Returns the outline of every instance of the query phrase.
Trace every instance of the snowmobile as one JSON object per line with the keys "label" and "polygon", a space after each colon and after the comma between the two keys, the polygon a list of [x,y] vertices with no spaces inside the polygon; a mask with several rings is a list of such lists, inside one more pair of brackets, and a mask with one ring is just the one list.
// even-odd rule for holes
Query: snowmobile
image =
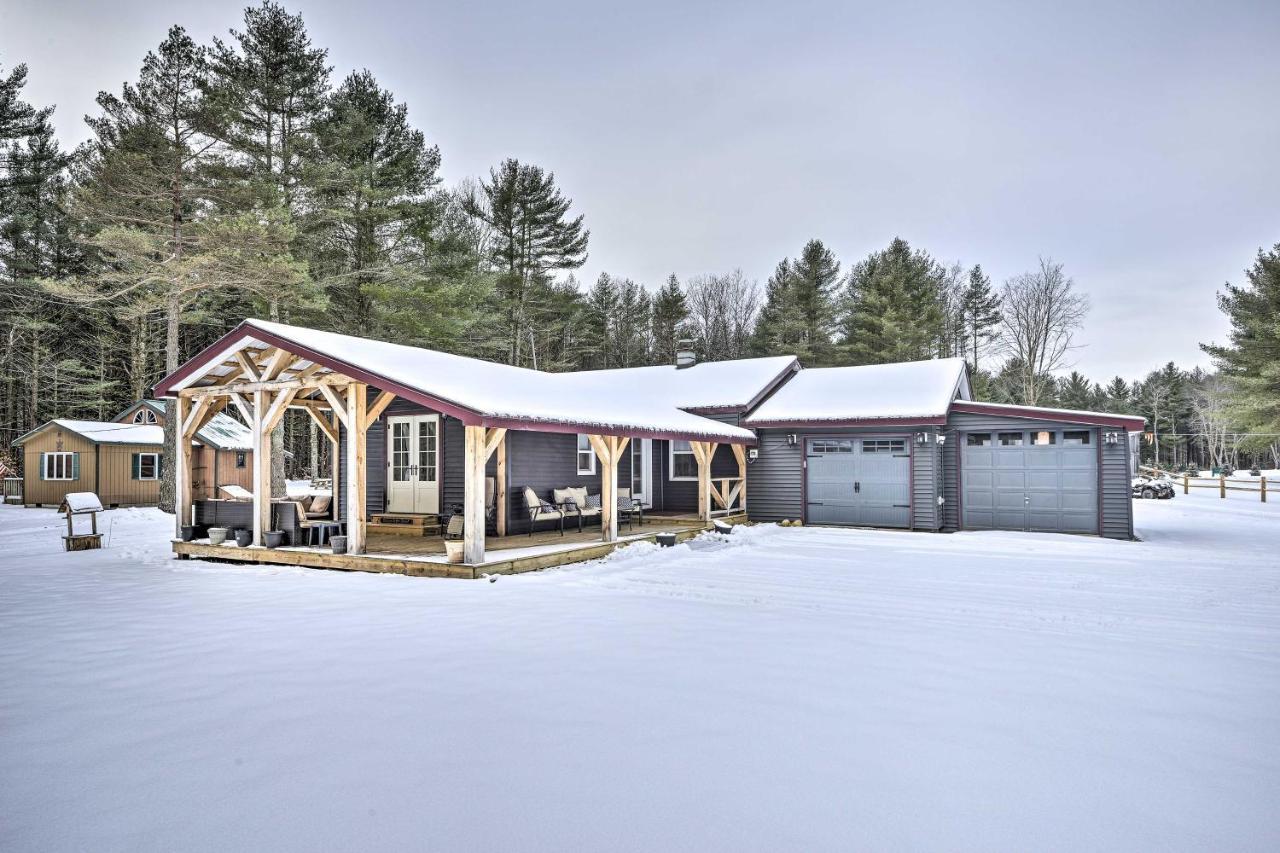
{"label": "snowmobile", "polygon": [[1176,493],[1172,482],[1166,478],[1162,477],[1139,476],[1133,479],[1131,483],[1133,497],[1147,499],[1171,499],[1175,497]]}

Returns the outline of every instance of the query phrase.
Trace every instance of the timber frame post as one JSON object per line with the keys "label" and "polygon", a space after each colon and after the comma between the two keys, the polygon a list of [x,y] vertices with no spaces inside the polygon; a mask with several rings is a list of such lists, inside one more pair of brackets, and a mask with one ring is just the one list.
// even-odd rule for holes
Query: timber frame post
{"label": "timber frame post", "polygon": [[600,463],[601,487],[601,518],[602,540],[606,542],[617,541],[617,465],[630,440],[628,437],[596,435],[588,435],[590,444]]}
{"label": "timber frame post", "polygon": [[269,397],[265,390],[260,389],[252,391],[251,420],[253,447],[253,544],[260,546],[265,542],[265,532],[270,528],[271,448],[270,436],[264,430],[266,413]]}
{"label": "timber frame post", "polygon": [[702,441],[690,441],[690,446],[698,465],[698,516],[703,521],[709,523],[712,518],[712,500],[714,488],[711,482],[711,466],[712,460],[718,447],[718,443]]}
{"label": "timber frame post", "polygon": [[[486,508],[486,466],[489,458],[498,451],[502,476],[505,476],[505,448],[506,428],[487,428],[482,425],[465,425],[464,441],[463,562],[472,565],[482,564],[485,560]],[[494,495],[495,509],[505,525],[505,512],[502,507],[506,492],[501,478],[495,479]]]}
{"label": "timber frame post", "polygon": [[348,554],[365,554],[367,539],[366,533],[367,511],[366,498],[367,484],[366,446],[367,428],[367,386],[362,383],[350,383],[346,389],[346,430],[347,446],[346,451],[347,527],[346,531]]}
{"label": "timber frame post", "polygon": [[191,523],[192,495],[191,449],[190,442],[185,440],[184,426],[190,401],[180,396],[175,401],[175,421],[173,432],[176,445],[173,452],[174,480],[175,536],[181,537],[181,527]]}

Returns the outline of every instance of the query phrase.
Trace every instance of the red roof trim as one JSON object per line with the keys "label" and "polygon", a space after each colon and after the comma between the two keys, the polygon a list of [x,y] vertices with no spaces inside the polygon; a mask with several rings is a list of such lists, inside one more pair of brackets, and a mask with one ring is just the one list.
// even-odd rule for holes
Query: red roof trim
{"label": "red roof trim", "polygon": [[1146,419],[1139,416],[1099,413],[1076,413],[1039,407],[994,405],[971,401],[955,400],[952,404],[952,411],[960,413],[1010,417],[1074,423],[1139,431],[1145,427]]}
{"label": "red roof trim", "polygon": [[936,426],[945,424],[945,416],[925,417],[871,418],[828,420],[753,421],[749,419],[744,425],[749,428],[790,428],[801,429],[812,428],[817,429],[843,427],[878,426],[906,427],[917,426]]}

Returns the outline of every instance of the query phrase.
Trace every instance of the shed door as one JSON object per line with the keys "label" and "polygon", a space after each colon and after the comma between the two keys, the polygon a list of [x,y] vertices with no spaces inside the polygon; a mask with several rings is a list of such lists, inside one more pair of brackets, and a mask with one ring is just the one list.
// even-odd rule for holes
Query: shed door
{"label": "shed door", "polygon": [[806,458],[806,521],[813,524],[895,527],[908,527],[910,523],[910,455],[906,437],[877,438],[809,439]]}
{"label": "shed door", "polygon": [[1088,533],[1098,533],[1097,433],[1093,430],[1011,430],[972,432],[962,435],[962,490],[963,526],[967,529],[996,529]]}

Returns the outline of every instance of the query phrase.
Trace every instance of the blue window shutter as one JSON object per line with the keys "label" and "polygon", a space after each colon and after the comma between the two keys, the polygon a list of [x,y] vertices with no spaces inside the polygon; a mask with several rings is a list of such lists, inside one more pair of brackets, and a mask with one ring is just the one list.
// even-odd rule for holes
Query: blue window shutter
{"label": "blue window shutter", "polygon": [[47,454],[44,452],[39,453],[39,479],[42,481],[46,480],[46,458]]}
{"label": "blue window shutter", "polygon": [[132,453],[131,458],[132,469],[131,478],[134,480],[140,480],[140,453]]}
{"label": "blue window shutter", "polygon": [[80,453],[75,451],[72,455],[72,465],[71,478],[73,481],[79,479],[80,465]]}

